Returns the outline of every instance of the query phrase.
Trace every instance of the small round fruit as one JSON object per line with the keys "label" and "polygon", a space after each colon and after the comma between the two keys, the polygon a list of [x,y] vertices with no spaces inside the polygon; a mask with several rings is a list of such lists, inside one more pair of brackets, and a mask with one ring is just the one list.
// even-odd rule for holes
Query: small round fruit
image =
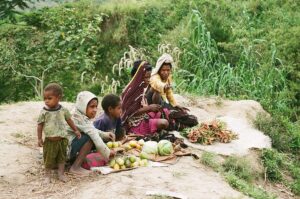
{"label": "small round fruit", "polygon": [[126,169],[126,167],[127,166],[123,165],[119,168],[124,169]]}
{"label": "small round fruit", "polygon": [[139,166],[139,162],[135,162],[131,164],[131,167],[134,168]]}
{"label": "small round fruit", "polygon": [[121,158],[117,158],[116,161],[116,163],[120,165],[120,166],[124,165],[124,160]]}
{"label": "small round fruit", "polygon": [[141,159],[139,162],[139,166],[144,166],[144,163]]}
{"label": "small round fruit", "polygon": [[147,153],[143,152],[141,152],[139,157],[142,159],[149,159],[149,157]]}
{"label": "small round fruit", "polygon": [[134,156],[130,156],[129,159],[131,163],[134,163],[136,161],[136,157]]}
{"label": "small round fruit", "polygon": [[136,147],[136,149],[141,150],[142,146],[141,148],[141,145],[137,144]]}
{"label": "small round fruit", "polygon": [[133,148],[129,145],[126,145],[125,148],[127,151]]}
{"label": "small round fruit", "polygon": [[118,142],[113,142],[112,146],[114,147],[112,148],[117,148],[119,146]]}
{"label": "small round fruit", "polygon": [[131,166],[131,162],[128,158],[126,161],[125,159],[125,166],[128,168],[132,167]]}
{"label": "small round fruit", "polygon": [[137,141],[133,140],[129,142],[129,145],[134,148],[136,147],[137,143]]}
{"label": "small round fruit", "polygon": [[109,165],[112,169],[116,163],[115,159],[112,159],[109,163]]}
{"label": "small round fruit", "polygon": [[120,168],[121,167],[117,164],[115,164],[113,168],[115,170],[119,170]]}
{"label": "small round fruit", "polygon": [[145,142],[143,139],[140,139],[138,142],[139,145],[143,146]]}
{"label": "small round fruit", "polygon": [[113,143],[110,141],[108,142],[107,143],[107,147],[111,149],[113,147]]}
{"label": "small round fruit", "polygon": [[140,161],[143,161],[143,166],[146,166],[144,167],[148,166],[148,160],[146,159],[144,159]]}

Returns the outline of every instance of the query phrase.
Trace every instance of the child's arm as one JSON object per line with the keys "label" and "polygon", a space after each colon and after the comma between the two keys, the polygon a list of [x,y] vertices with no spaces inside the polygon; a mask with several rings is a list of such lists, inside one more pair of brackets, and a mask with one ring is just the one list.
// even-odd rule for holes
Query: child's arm
{"label": "child's arm", "polygon": [[79,140],[81,138],[81,134],[80,131],[79,131],[71,118],[67,119],[66,121],[71,128],[73,130]]}
{"label": "child's arm", "polygon": [[38,141],[38,146],[41,147],[43,146],[42,133],[44,123],[39,123],[37,127],[37,131]]}

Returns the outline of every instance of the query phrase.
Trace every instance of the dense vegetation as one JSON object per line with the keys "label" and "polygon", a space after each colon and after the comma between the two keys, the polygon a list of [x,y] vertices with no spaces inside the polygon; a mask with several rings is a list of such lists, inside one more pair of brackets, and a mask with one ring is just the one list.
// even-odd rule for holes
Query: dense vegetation
{"label": "dense vegetation", "polygon": [[[255,123],[272,138],[274,147],[280,152],[286,153],[299,162],[300,146],[300,125],[299,121],[300,105],[300,59],[299,55],[300,21],[299,2],[290,0],[243,1],[191,0],[112,1],[89,1],[85,0],[62,5],[54,8],[47,8],[17,16],[14,24],[7,19],[3,19],[0,24],[0,83],[1,87],[0,102],[28,100],[40,97],[42,86],[51,81],[59,82],[65,88],[65,99],[73,102],[77,92],[86,88],[97,94],[111,92],[111,85],[118,85],[118,93],[129,79],[127,73],[113,73],[113,67],[129,49],[129,45],[140,50],[153,65],[160,53],[157,49],[159,44],[171,44],[165,49],[173,53],[176,46],[179,50],[178,67],[174,75],[178,92],[187,92],[199,95],[216,95],[232,99],[253,99],[259,101],[272,117],[260,116]],[[296,193],[300,191],[300,178],[294,175],[295,181],[293,186]],[[265,158],[272,157],[264,155]]]}

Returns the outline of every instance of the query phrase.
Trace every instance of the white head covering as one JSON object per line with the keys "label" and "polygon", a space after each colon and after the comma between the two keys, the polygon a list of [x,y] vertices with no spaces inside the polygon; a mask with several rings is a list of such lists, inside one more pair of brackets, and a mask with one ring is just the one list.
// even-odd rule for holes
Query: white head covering
{"label": "white head covering", "polygon": [[153,75],[157,74],[164,62],[165,63],[169,63],[173,66],[171,67],[174,67],[174,62],[172,56],[170,54],[164,53],[161,57],[160,56],[158,60],[157,60],[155,68],[152,71],[152,75]]}
{"label": "white head covering", "polygon": [[98,100],[96,96],[92,93],[88,91],[84,91],[80,92],[77,96],[75,107],[81,114],[86,115],[86,111],[88,103],[93,99],[97,99]]}

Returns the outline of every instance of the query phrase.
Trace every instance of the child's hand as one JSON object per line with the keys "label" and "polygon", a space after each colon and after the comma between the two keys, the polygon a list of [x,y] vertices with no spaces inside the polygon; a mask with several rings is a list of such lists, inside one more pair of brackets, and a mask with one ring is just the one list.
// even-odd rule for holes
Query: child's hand
{"label": "child's hand", "polygon": [[81,135],[80,130],[79,132],[78,130],[74,132],[78,140],[79,139],[81,138]]}
{"label": "child's hand", "polygon": [[109,156],[110,158],[115,156],[116,154],[116,153],[112,148],[110,151],[110,155]]}
{"label": "child's hand", "polygon": [[110,132],[109,131],[108,137],[109,135],[109,140],[110,138],[112,142],[113,140],[113,143],[116,139],[116,135],[114,133]]}
{"label": "child's hand", "polygon": [[41,147],[43,146],[43,140],[42,139],[38,139],[38,146]]}

